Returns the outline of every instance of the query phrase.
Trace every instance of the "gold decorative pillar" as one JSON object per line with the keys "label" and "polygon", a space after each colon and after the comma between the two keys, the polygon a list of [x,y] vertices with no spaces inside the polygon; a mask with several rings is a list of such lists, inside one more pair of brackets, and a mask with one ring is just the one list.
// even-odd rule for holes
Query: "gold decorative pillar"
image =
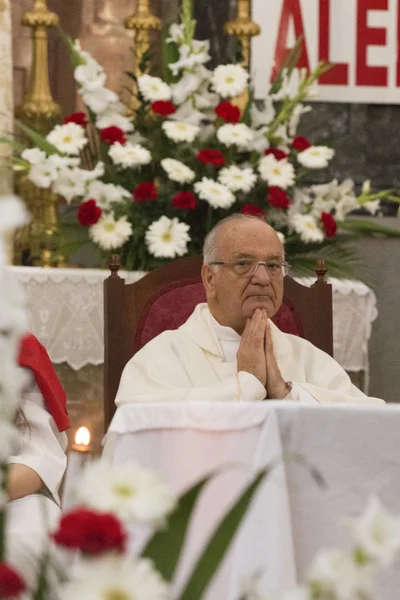
{"label": "gold decorative pillar", "polygon": [[[59,121],[61,114],[61,108],[53,99],[50,91],[48,67],[48,29],[57,26],[59,21],[58,16],[47,8],[46,0],[34,0],[33,9],[23,14],[21,21],[22,25],[32,28],[33,54],[30,84],[26,95],[22,103],[16,110],[16,117],[41,134],[46,135],[55,125]],[[49,190],[36,188],[25,175],[19,181],[17,186],[19,194],[25,199],[32,216],[32,220],[30,226],[19,232],[16,237],[15,252],[17,263],[24,252],[29,252],[29,261],[33,264],[40,264],[44,266],[49,266],[53,264],[52,253],[52,241],[57,231],[57,207],[58,197]]]}
{"label": "gold decorative pillar", "polygon": [[258,24],[254,23],[251,19],[251,0],[238,0],[237,17],[232,21],[227,22],[224,27],[226,33],[237,37],[241,43],[243,59],[241,64],[245,69],[250,70],[250,48],[251,38],[260,34],[261,30]]}
{"label": "gold decorative pillar", "polygon": [[[135,45],[134,47],[136,63],[135,68],[135,74],[138,78],[142,74],[140,66],[143,57],[150,48],[150,31],[159,31],[161,28],[161,20],[150,12],[149,0],[137,0],[137,7],[135,13],[125,19],[125,28],[135,32]],[[135,90],[134,88],[130,108],[131,112],[135,110],[136,106]]]}

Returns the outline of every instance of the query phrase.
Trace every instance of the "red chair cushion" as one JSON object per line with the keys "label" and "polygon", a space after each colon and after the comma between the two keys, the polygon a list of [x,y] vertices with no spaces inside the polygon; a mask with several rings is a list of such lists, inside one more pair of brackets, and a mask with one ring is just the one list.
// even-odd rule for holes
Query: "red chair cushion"
{"label": "red chair cushion", "polygon": [[[206,295],[202,282],[179,282],[162,289],[154,295],[143,311],[137,329],[135,337],[135,353],[152,339],[164,331],[176,329],[182,325],[192,313],[196,305],[206,301]],[[281,331],[299,336],[304,338],[304,332],[299,318],[291,304],[284,298],[281,308],[272,320]]]}

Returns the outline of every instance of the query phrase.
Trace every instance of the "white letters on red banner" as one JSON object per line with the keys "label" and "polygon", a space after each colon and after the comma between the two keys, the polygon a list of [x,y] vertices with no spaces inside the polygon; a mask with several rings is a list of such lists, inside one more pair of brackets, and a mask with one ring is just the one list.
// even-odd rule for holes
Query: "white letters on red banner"
{"label": "white letters on red banner", "polygon": [[253,39],[252,54],[252,67],[256,97],[264,98],[271,82],[299,35],[303,36],[302,51],[299,66],[312,70],[321,59],[334,65],[333,69],[324,75],[320,81],[318,101],[400,104],[400,0],[253,0],[253,20],[261,26],[262,34]]}

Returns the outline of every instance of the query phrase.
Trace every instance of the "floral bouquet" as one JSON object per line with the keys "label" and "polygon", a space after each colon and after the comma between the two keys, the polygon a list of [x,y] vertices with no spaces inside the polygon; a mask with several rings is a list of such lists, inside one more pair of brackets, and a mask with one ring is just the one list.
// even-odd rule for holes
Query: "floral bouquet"
{"label": "floral bouquet", "polygon": [[[120,254],[122,264],[128,269],[148,270],[174,258],[201,253],[203,238],[219,219],[236,212],[264,217],[281,235],[292,264],[298,272],[312,272],[316,257],[325,257],[331,275],[345,276],[351,274],[350,255],[345,244],[360,235],[378,233],[398,236],[397,231],[347,217],[353,210],[362,208],[375,215],[382,198],[398,202],[389,190],[374,195],[367,181],[358,197],[351,179],[339,183],[336,179],[324,185],[303,185],[313,171],[326,168],[334,155],[333,148],[315,144],[296,134],[301,117],[312,109],[302,103],[314,94],[317,80],[329,67],[320,63],[311,75],[295,67],[298,45],[294,50],[272,84],[264,103],[254,100],[248,72],[239,64],[222,64],[210,71],[206,66],[209,60],[209,42],[195,40],[190,1],[184,0],[181,24],[172,24],[163,44],[163,79],[147,71],[146,60],[141,65],[142,76],[131,75],[134,87],[130,111],[106,85],[106,73],[88,52],[69,41],[77,86],[86,111],[67,116],[63,125],[57,125],[45,139],[26,127],[22,126],[36,147],[24,150],[18,146],[17,163],[37,187],[50,189],[77,207],[72,221],[79,227],[78,245],[90,242],[100,249],[105,259],[111,250]],[[69,227],[69,241],[78,234]]]}

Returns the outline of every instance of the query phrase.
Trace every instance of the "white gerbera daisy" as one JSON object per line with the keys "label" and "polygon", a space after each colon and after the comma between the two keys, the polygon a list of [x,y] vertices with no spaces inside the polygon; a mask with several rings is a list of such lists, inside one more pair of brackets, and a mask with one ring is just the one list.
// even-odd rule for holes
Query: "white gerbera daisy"
{"label": "white gerbera daisy", "polygon": [[64,125],[57,125],[47,136],[47,141],[56,147],[60,152],[71,155],[77,155],[84,148],[88,141],[83,128],[75,123],[70,122]]}
{"label": "white gerbera daisy", "polygon": [[212,77],[212,84],[213,88],[218,94],[224,98],[230,98],[241,94],[246,88],[248,83],[249,75],[245,69],[239,65],[219,65],[214,71]]}
{"label": "white gerbera daisy", "polygon": [[74,581],[68,582],[61,586],[59,595],[61,600],[74,600],[79,599],[96,600],[170,600],[170,594],[168,585],[154,567],[152,562],[148,559],[137,559],[131,556],[109,555],[78,564]]}
{"label": "white gerbera daisy", "polygon": [[[90,463],[85,468],[76,491],[77,501],[84,505],[101,511],[114,513],[121,519],[130,521],[134,520],[144,523],[159,523],[175,508],[175,500],[171,491],[160,475],[155,472],[130,464],[128,465],[116,466],[104,460],[99,460]],[[94,229],[98,224],[89,229]]]}
{"label": "white gerbera daisy", "polygon": [[52,165],[50,161],[46,160],[47,161],[40,162],[36,164],[33,164],[28,174],[28,178],[39,188],[49,188],[57,178],[57,171],[56,167]]}
{"label": "white gerbera daisy", "polygon": [[104,216],[94,225],[89,228],[89,233],[91,240],[104,250],[116,249],[121,247],[130,237],[132,233],[132,225],[127,220],[126,216],[119,218],[116,221],[113,214],[109,214]]}
{"label": "white gerbera daisy", "polygon": [[203,177],[201,181],[195,183],[194,187],[196,192],[201,199],[206,201],[214,208],[229,208],[235,201],[235,196],[227,187],[209,178]]}
{"label": "white gerbera daisy", "polygon": [[303,166],[310,169],[321,169],[327,167],[329,162],[334,155],[334,150],[325,146],[312,146],[299,153],[297,157],[298,162]]}
{"label": "white gerbera daisy", "polygon": [[195,125],[190,124],[181,122],[169,121],[164,121],[162,125],[162,129],[168,138],[175,142],[183,142],[192,143],[199,133],[200,131],[200,127]]}
{"label": "white gerbera daisy", "polygon": [[271,153],[269,155],[262,157],[259,163],[259,170],[261,178],[271,186],[277,186],[283,189],[286,189],[294,184],[295,180],[295,171],[293,165],[289,163],[287,158],[277,160]]}
{"label": "white gerbera daisy", "polygon": [[163,80],[158,77],[154,77],[147,74],[144,74],[138,78],[138,84],[139,90],[146,101],[152,102],[160,100],[169,101],[171,98],[171,89]]}
{"label": "white gerbera daisy", "polygon": [[114,163],[125,168],[137,167],[151,163],[151,155],[149,151],[142,146],[137,144],[135,145],[129,143],[122,145],[117,142],[112,145],[109,150],[109,155]]}
{"label": "white gerbera daisy", "polygon": [[46,159],[46,153],[42,151],[38,148],[31,148],[23,151],[21,155],[21,159],[25,160],[31,164],[31,165],[38,164],[45,161]]}
{"label": "white gerbera daisy", "polygon": [[218,128],[217,133],[217,138],[220,142],[229,147],[235,145],[239,148],[246,149],[252,141],[254,136],[253,130],[243,123],[237,124],[226,124]]}
{"label": "white gerbera daisy", "polygon": [[146,231],[145,240],[150,253],[157,258],[174,258],[177,256],[184,256],[187,252],[187,244],[190,240],[189,229],[191,228],[185,223],[181,222],[176,218],[170,219],[163,215],[159,220],[153,222]]}
{"label": "white gerbera daisy", "polygon": [[300,235],[301,240],[306,243],[313,242],[318,242],[323,241],[324,235],[322,231],[319,227],[315,219],[310,215],[303,215],[298,213],[291,216],[290,220],[290,224],[293,229]]}
{"label": "white gerbera daisy", "polygon": [[244,192],[250,192],[254,185],[257,179],[257,177],[252,168],[248,167],[241,168],[233,164],[232,166],[224,168],[219,172],[218,178],[220,182],[233,192],[243,191]]}
{"label": "white gerbera daisy", "polygon": [[170,158],[166,158],[161,161],[161,165],[167,174],[170,180],[175,181],[179,183],[188,183],[192,182],[195,177],[195,172],[183,163],[175,159]]}

